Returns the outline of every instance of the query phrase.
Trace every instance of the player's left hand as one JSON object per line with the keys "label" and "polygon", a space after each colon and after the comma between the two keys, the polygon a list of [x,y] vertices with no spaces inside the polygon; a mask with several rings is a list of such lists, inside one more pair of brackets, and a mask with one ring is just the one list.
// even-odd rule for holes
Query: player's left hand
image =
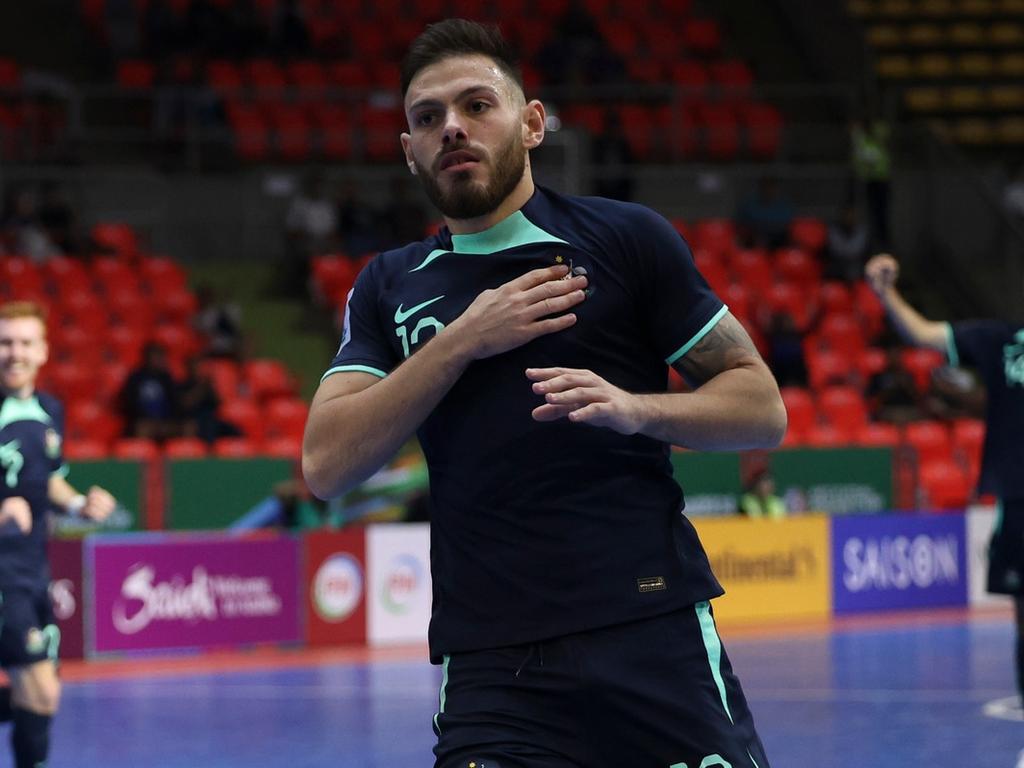
{"label": "player's left hand", "polygon": [[112,513],[116,505],[116,500],[109,492],[102,488],[97,486],[91,486],[86,495],[86,503],[82,511],[82,516],[91,520],[99,521],[103,521]]}
{"label": "player's left hand", "polygon": [[527,378],[534,382],[532,388],[536,394],[544,396],[546,403],[532,410],[534,420],[545,422],[565,418],[575,422],[610,428],[622,434],[630,435],[639,432],[643,423],[643,413],[639,398],[611,384],[590,370],[562,368],[533,368],[525,370]]}

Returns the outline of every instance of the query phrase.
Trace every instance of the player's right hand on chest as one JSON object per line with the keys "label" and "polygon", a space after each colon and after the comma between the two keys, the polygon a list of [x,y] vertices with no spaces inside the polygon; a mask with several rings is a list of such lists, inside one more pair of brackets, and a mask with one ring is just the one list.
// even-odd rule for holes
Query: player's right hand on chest
{"label": "player's right hand on chest", "polygon": [[9,497],[0,502],[0,524],[4,524],[9,521],[14,523],[21,532],[26,535],[31,532],[33,523],[31,509],[27,500],[22,497]]}
{"label": "player's right hand on chest", "polygon": [[473,359],[482,359],[519,347],[535,338],[570,328],[576,321],[576,315],[569,310],[585,300],[586,276],[579,276],[565,279],[569,269],[564,264],[533,270],[497,288],[483,291],[459,318],[449,326],[452,331],[465,335]]}

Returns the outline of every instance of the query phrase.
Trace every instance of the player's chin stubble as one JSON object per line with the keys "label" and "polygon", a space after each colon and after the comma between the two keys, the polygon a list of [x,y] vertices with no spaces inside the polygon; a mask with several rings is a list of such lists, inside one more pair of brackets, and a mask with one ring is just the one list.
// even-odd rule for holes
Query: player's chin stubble
{"label": "player's chin stubble", "polygon": [[513,191],[521,179],[525,170],[525,153],[517,135],[513,135],[495,157],[493,176],[488,185],[472,180],[471,172],[463,172],[452,177],[449,190],[442,189],[436,176],[417,162],[417,174],[429,199],[445,217],[456,220],[477,218],[493,212]]}

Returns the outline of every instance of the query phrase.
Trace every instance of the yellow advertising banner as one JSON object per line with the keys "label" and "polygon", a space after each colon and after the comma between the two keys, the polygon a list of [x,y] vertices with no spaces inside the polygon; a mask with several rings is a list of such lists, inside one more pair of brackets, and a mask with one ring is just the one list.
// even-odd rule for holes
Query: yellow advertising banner
{"label": "yellow advertising banner", "polygon": [[828,517],[824,515],[808,515],[780,520],[753,520],[746,518],[691,518],[704,546],[715,574],[726,590],[725,596],[714,601],[715,616],[724,621],[796,618],[825,618],[831,614],[831,572]]}

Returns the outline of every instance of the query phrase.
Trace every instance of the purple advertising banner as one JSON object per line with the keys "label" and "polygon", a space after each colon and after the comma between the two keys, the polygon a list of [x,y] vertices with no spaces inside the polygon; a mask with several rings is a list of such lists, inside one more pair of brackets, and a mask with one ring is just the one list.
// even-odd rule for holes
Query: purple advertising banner
{"label": "purple advertising banner", "polygon": [[963,515],[893,515],[839,516],[832,519],[833,605],[836,614],[895,609],[966,605],[968,573],[966,553],[966,529]]}
{"label": "purple advertising banner", "polygon": [[53,613],[61,634],[60,657],[65,659],[82,658],[84,654],[84,638],[83,617],[85,612],[83,584],[83,544],[81,539],[61,539],[51,538],[48,542],[48,553],[51,575],[49,591]]}
{"label": "purple advertising banner", "polygon": [[298,553],[298,541],[291,538],[255,539],[177,539],[155,540],[149,536],[142,542],[128,538],[95,542],[92,550],[95,617],[92,651],[98,652],[205,647],[268,642],[295,642],[301,637]]}

